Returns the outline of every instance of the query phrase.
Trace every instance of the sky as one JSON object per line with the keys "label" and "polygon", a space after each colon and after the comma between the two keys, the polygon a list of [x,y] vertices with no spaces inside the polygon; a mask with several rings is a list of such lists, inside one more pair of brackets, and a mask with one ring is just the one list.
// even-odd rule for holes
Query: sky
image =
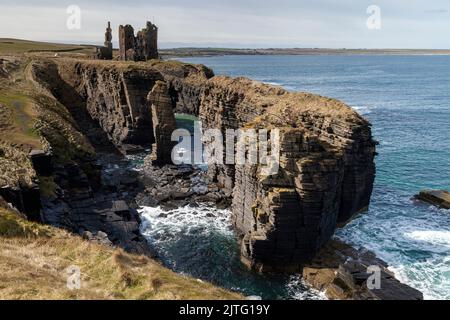
{"label": "sky", "polygon": [[[0,37],[71,43],[102,44],[107,21],[111,21],[114,41],[117,46],[117,29],[120,24],[132,24],[136,30],[144,27],[147,20],[155,21],[159,28],[159,44],[163,48],[188,46],[262,48],[274,47],[367,48],[395,48],[450,49],[450,0],[316,0],[312,1],[296,0],[279,0],[275,1],[259,0],[159,0],[121,0],[69,0],[33,0],[0,0]],[[80,7],[80,29],[68,29],[67,22],[69,15],[66,10],[71,4]],[[373,11],[367,12],[368,8],[374,5],[379,9],[379,15]],[[368,28],[367,21],[381,21],[378,29],[373,23]]]}

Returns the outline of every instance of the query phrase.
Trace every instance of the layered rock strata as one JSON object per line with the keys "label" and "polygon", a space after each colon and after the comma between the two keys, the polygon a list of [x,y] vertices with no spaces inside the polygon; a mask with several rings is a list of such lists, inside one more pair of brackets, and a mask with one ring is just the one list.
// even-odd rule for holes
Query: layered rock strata
{"label": "layered rock strata", "polygon": [[233,195],[233,219],[235,227],[242,240],[242,261],[257,270],[297,269],[299,265],[308,260],[329,240],[338,225],[347,222],[356,214],[368,209],[375,173],[374,159],[376,143],[372,140],[370,124],[347,106],[335,100],[307,94],[290,93],[280,88],[264,85],[244,78],[232,79],[225,77],[215,77],[205,82],[199,99],[193,98],[194,87],[198,87],[199,77],[195,74],[184,80],[185,87],[169,77],[177,96],[176,101],[190,101],[191,105],[186,110],[197,110],[204,128],[234,129],[241,128],[267,129],[280,128],[280,169],[277,174],[270,176],[261,176],[262,166],[254,165],[217,165],[209,167],[210,176]]}
{"label": "layered rock strata", "polygon": [[125,65],[118,64],[117,68],[112,64],[92,63],[73,60],[69,60],[62,63],[55,63],[50,61],[33,64],[31,71],[33,78],[41,85],[45,86],[62,104],[79,112],[87,111],[92,119],[99,124],[110,140],[117,146],[126,150],[128,145],[149,145],[154,142],[150,107],[147,101],[147,96],[157,81],[162,80],[162,76],[157,71],[150,68],[143,68],[137,67],[129,68]]}
{"label": "layered rock strata", "polygon": [[172,150],[175,144],[171,141],[172,134],[177,128],[172,103],[167,84],[162,81],[158,81],[148,96],[148,100],[151,107],[151,111],[153,126],[153,133],[155,138],[155,142],[152,147],[152,153],[151,157],[154,164],[172,164]]}
{"label": "layered rock strata", "polygon": [[[48,85],[57,98],[70,105],[74,97],[78,98],[78,108],[85,108],[89,114],[101,127],[115,145],[156,143],[155,154],[166,160],[168,156],[168,133],[173,127],[173,115],[168,108],[196,115],[201,119],[204,129],[220,129],[224,134],[226,129],[265,129],[271,132],[279,129],[279,170],[273,175],[262,175],[265,165],[249,165],[218,164],[209,166],[209,178],[221,187],[224,193],[232,197],[232,217],[237,233],[242,241],[242,260],[250,267],[259,271],[282,270],[296,270],[304,263],[310,261],[317,252],[331,237],[337,227],[368,208],[375,174],[375,143],[372,138],[370,124],[349,107],[339,101],[305,93],[291,93],[281,88],[263,84],[243,78],[214,77],[210,70],[202,67],[171,62],[160,62],[141,64],[99,62],[95,63],[64,59],[47,64],[45,68],[33,68],[34,76]],[[150,91],[150,102],[145,100]],[[164,87],[158,80],[167,82]]]}

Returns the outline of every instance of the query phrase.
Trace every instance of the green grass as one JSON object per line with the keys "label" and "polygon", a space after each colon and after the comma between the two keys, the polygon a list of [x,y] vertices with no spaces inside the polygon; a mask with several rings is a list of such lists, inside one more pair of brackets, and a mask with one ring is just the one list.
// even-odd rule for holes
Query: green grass
{"label": "green grass", "polygon": [[0,110],[2,114],[2,122],[6,122],[0,124],[2,128],[7,128],[7,130],[2,130],[2,135],[0,138],[5,141],[16,143],[31,148],[39,148],[41,145],[39,136],[35,130],[34,125],[36,117],[36,114],[32,106],[32,100],[25,94],[12,91],[0,91],[0,103],[9,110]]}
{"label": "green grass", "polygon": [[85,53],[92,53],[93,46],[85,45],[81,45],[61,44],[41,42],[25,40],[16,39],[0,38],[0,54],[15,54],[20,53],[43,52],[62,52]]}

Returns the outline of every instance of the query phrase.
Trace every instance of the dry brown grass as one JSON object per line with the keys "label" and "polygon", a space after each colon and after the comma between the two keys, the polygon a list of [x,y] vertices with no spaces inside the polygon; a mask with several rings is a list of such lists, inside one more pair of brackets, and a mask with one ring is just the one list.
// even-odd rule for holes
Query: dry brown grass
{"label": "dry brown grass", "polygon": [[349,106],[338,100],[309,93],[299,92],[289,92],[281,87],[266,84],[243,77],[233,78],[225,76],[217,76],[208,81],[215,87],[226,92],[235,92],[245,97],[245,102],[257,108],[261,108],[266,109],[268,113],[279,115],[283,115],[288,110],[287,119],[297,117],[304,113],[314,114],[316,117],[320,116],[345,119],[346,121],[356,123],[366,123],[366,121],[355,111]]}
{"label": "dry brown grass", "polygon": [[[85,241],[64,231],[26,221],[4,208],[0,208],[0,299],[78,299],[82,300],[101,299],[155,299],[159,300],[178,299],[242,299],[241,295],[218,288],[208,283],[176,274],[147,257],[128,254],[119,249],[112,249]],[[67,288],[67,269],[71,266],[78,266],[81,271],[81,289],[72,291]]]}

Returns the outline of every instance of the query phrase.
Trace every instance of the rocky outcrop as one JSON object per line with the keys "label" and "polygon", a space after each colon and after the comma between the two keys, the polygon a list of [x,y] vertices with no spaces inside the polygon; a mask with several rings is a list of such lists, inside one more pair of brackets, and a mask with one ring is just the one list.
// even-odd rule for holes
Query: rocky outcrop
{"label": "rocky outcrop", "polygon": [[152,67],[160,72],[169,86],[170,93],[175,106],[175,113],[184,113],[194,115],[199,115],[201,102],[206,85],[206,81],[214,76],[214,71],[202,65],[198,65],[186,64],[175,61],[165,61],[163,62],[156,62],[152,63]]}
{"label": "rocky outcrop", "polygon": [[450,209],[450,194],[448,191],[444,190],[424,190],[426,191],[421,191],[417,196],[416,194],[416,199],[429,203],[439,208],[448,209]]}
{"label": "rocky outcrop", "polygon": [[0,142],[0,195],[6,202],[11,204],[15,208],[26,215],[31,220],[36,221],[40,221],[40,212],[41,208],[40,195],[40,191],[37,182],[36,172],[27,154],[23,151],[12,147]]}
{"label": "rocky outcrop", "polygon": [[154,164],[172,164],[172,151],[175,144],[171,141],[172,134],[177,128],[172,103],[167,84],[162,81],[158,81],[148,96],[148,101],[151,107],[151,113],[153,125],[153,133],[155,138],[155,142],[152,147],[152,153],[151,157]]}
{"label": "rocky outcrop", "polygon": [[328,298],[334,300],[423,300],[423,293],[399,282],[392,273],[387,269],[388,265],[383,261],[377,258],[372,252],[364,250],[357,250],[338,240],[332,240],[323,248],[312,262],[303,268],[303,276],[304,280],[318,290],[325,293]]}
{"label": "rocky outcrop", "polygon": [[101,181],[94,181],[83,169],[82,164],[56,165],[51,180],[56,187],[53,195],[44,197],[42,215],[44,223],[63,228],[84,236],[88,240],[122,248],[129,252],[151,255],[153,254],[148,247],[145,240],[139,233],[139,218],[137,212],[131,205],[134,197],[141,188],[134,171],[124,169],[129,164],[119,156],[114,154],[109,156],[98,156],[97,166],[102,169]]}
{"label": "rocky outcrop", "polygon": [[[233,219],[236,229],[242,240],[242,260],[251,268],[262,271],[280,269],[287,270],[298,269],[299,265],[311,259],[314,255],[332,236],[337,226],[350,220],[354,215],[368,209],[375,173],[374,157],[376,143],[372,140],[370,124],[347,106],[335,100],[307,94],[290,93],[280,88],[266,85],[243,78],[233,79],[225,77],[215,77],[202,83],[196,73],[181,80],[171,80],[172,92],[176,93],[176,101],[192,102],[185,110],[197,111],[204,128],[235,129],[242,128],[267,129],[280,128],[280,169],[277,174],[270,176],[261,175],[262,167],[257,165],[214,165],[209,167],[210,176],[233,196]],[[200,99],[191,98],[192,88],[201,86]]]}
{"label": "rocky outcrop", "polygon": [[[11,152],[11,148],[0,148],[0,185],[9,187],[0,190],[0,194],[22,211],[43,216],[43,221],[78,233],[86,239],[106,245],[119,246],[129,251],[152,255],[140,233],[136,205],[160,206],[167,209],[204,202],[227,208],[232,201],[232,220],[241,243],[242,261],[251,268],[260,271],[290,271],[303,272],[305,280],[334,299],[421,299],[420,293],[399,283],[386,268],[386,264],[365,251],[356,250],[330,240],[336,228],[368,207],[375,171],[374,163],[375,145],[371,135],[370,124],[347,106],[335,100],[304,93],[294,93],[243,78],[214,77],[213,72],[206,67],[179,63],[155,61],[143,63],[96,61],[68,59],[31,61],[27,69],[28,79],[35,83],[37,93],[33,100],[40,115],[36,128],[52,148],[17,154]],[[204,128],[235,129],[243,128],[279,130],[280,144],[279,171],[272,175],[262,174],[266,165],[211,165],[207,174],[191,167],[154,166],[155,159],[167,164],[170,148],[169,134],[174,127],[173,111],[194,114],[202,120]],[[137,149],[155,143],[152,151],[153,161],[145,161],[139,173],[129,169],[129,163],[115,152],[116,148]],[[368,272],[366,268],[377,264],[381,268],[382,291],[374,291],[367,289]],[[52,187],[45,197],[35,182]],[[43,211],[41,207],[40,195],[43,199]]]}
{"label": "rocky outcrop", "polygon": [[17,57],[11,56],[2,56],[0,59],[0,79],[2,78],[10,80],[13,78],[14,73],[18,71],[20,69],[21,65],[21,61]]}
{"label": "rocky outcrop", "polygon": [[[146,100],[148,92],[160,76],[157,72],[147,70],[143,80],[138,76],[140,69],[128,70],[126,65],[111,68],[93,60],[84,65],[83,61],[71,60],[63,61],[41,60],[32,62],[28,68],[28,77],[35,85],[40,94],[36,100],[37,106],[44,111],[58,110],[64,125],[49,122],[49,128],[43,127],[40,131],[49,141],[54,150],[55,163],[49,164],[47,160],[51,161],[49,154],[36,150],[29,155],[32,163],[38,172],[41,192],[37,192],[38,197],[42,197],[42,216],[43,222],[72,231],[94,241],[106,243],[123,248],[128,251],[152,255],[144,239],[139,232],[139,218],[137,212],[132,206],[134,197],[140,188],[135,172],[123,169],[129,164],[116,152],[118,148],[129,148],[128,144],[149,145],[153,140],[150,108]],[[54,140],[54,132],[65,131],[67,126],[71,131],[80,132],[88,144],[92,144],[92,152],[82,152],[82,147],[78,153],[66,152],[61,144],[66,143],[66,147],[81,141],[77,139],[66,141]],[[50,113],[51,119],[55,119],[54,115]]]}
{"label": "rocky outcrop", "polygon": [[[157,80],[162,80],[161,74],[150,68],[139,67],[127,68],[127,65],[102,63],[84,62],[69,59],[63,61],[35,63],[32,68],[32,75],[40,84],[45,86],[62,104],[74,109],[73,113],[87,111],[92,119],[99,124],[110,140],[119,148],[127,149],[127,145],[149,145],[154,142],[150,109],[147,102],[147,96]],[[92,140],[96,140],[95,136]]]}
{"label": "rocky outcrop", "polygon": [[2,58],[0,58],[0,78],[9,78],[9,75],[7,71],[6,71],[4,59]]}
{"label": "rocky outcrop", "polygon": [[[372,138],[370,124],[349,107],[338,101],[306,93],[291,93],[281,88],[262,84],[245,78],[212,77],[213,73],[207,68],[173,62],[157,62],[138,64],[79,61],[66,59],[49,63],[45,69],[38,68],[34,74],[47,84],[56,97],[68,106],[76,99],[78,108],[84,108],[116,145],[156,143],[153,153],[165,163],[169,156],[168,133],[174,126],[171,105],[175,111],[193,114],[200,118],[204,128],[220,129],[224,134],[226,129],[267,129],[270,134],[279,129],[279,170],[273,175],[262,174],[266,165],[213,164],[209,166],[209,177],[232,199],[233,223],[242,243],[242,261],[255,270],[298,270],[301,265],[311,260],[332,236],[336,228],[368,208],[375,174],[375,143]],[[157,80],[166,81],[164,85]]]}

